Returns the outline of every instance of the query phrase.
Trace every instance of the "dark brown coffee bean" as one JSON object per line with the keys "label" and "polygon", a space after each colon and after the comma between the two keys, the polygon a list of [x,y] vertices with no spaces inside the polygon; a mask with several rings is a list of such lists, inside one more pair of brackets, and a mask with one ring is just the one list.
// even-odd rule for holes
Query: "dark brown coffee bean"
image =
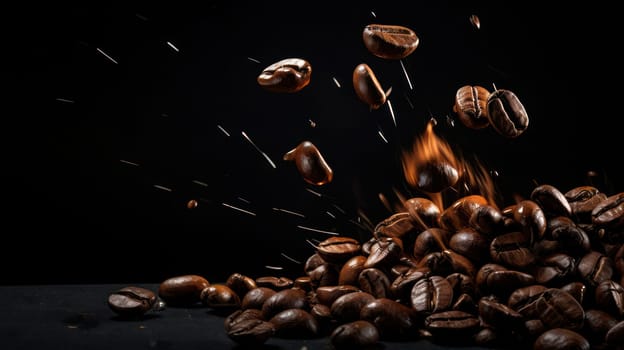
{"label": "dark brown coffee bean", "polygon": [[624,321],[620,321],[608,331],[605,337],[606,343],[612,346],[622,346],[623,343],[624,345]]}
{"label": "dark brown coffee bean", "polygon": [[198,275],[181,275],[166,279],[159,286],[158,293],[159,297],[169,305],[174,306],[187,306],[198,303],[201,301],[200,295],[203,290],[211,284],[203,277]]}
{"label": "dark brown coffee bean", "polygon": [[388,296],[389,292],[390,282],[388,278],[382,270],[375,268],[365,268],[360,274],[358,280],[358,284],[362,291],[366,292],[372,295],[376,298],[384,298]]}
{"label": "dark brown coffee bean", "polygon": [[607,198],[606,194],[602,193],[596,188],[592,186],[580,186],[570,190],[564,194],[570,205],[571,211],[576,218],[578,222],[591,223],[591,213],[597,204],[601,202]]}
{"label": "dark brown coffee bean", "polygon": [[533,341],[548,329],[546,327],[541,320],[537,319],[525,320],[523,329],[528,340]]}
{"label": "dark brown coffee bean", "polygon": [[489,237],[497,235],[503,232],[504,228],[504,217],[500,210],[490,205],[481,205],[474,211],[469,220],[469,227],[476,229],[479,232]]}
{"label": "dark brown coffee bean", "polygon": [[447,249],[449,240],[452,236],[452,232],[447,230],[433,227],[421,232],[416,238],[412,252],[415,259],[419,261],[427,255],[433,252],[438,252]]}
{"label": "dark brown coffee bean", "polygon": [[212,284],[205,288],[200,295],[201,300],[203,305],[216,309],[225,309],[240,308],[241,302],[239,297],[231,288],[224,284]]}
{"label": "dark brown coffee bean", "polygon": [[291,288],[298,288],[303,290],[307,292],[311,291],[313,289],[312,286],[311,278],[308,276],[301,276],[296,278],[293,282],[293,287]]}
{"label": "dark brown coffee bean", "polygon": [[486,295],[491,294],[491,292],[488,287],[488,279],[489,275],[496,271],[505,271],[508,269],[503,266],[498,264],[491,263],[487,263],[482,265],[477,272],[475,279],[475,283],[478,294],[482,296]]}
{"label": "dark brown coffee bean", "polygon": [[615,326],[618,322],[614,316],[602,310],[594,309],[585,310],[585,317],[584,326],[582,334],[593,343],[598,343],[603,342],[608,331]]}
{"label": "dark brown coffee bean", "polygon": [[543,184],[534,188],[530,195],[530,199],[537,203],[544,212],[547,217],[563,216],[568,217],[571,215],[571,208],[569,203],[564,194],[557,188],[551,185]]}
{"label": "dark brown coffee bean", "polygon": [[619,318],[624,316],[624,287],[617,282],[610,280],[605,280],[597,285],[594,293],[595,297],[595,303],[597,307]]}
{"label": "dark brown coffee bean", "polygon": [[540,284],[552,286],[560,286],[576,275],[576,270],[575,259],[568,255],[559,253],[561,254],[554,254],[546,258],[541,262],[541,266],[537,267],[534,273],[536,282]]}
{"label": "dark brown coffee bean", "polygon": [[304,339],[316,337],[319,332],[319,326],[317,320],[307,311],[297,308],[292,308],[281,311],[268,320],[269,322],[275,326],[275,336],[282,338],[304,338]]}
{"label": "dark brown coffee bean", "polygon": [[417,166],[416,177],[417,175],[416,187],[423,191],[431,193],[438,193],[456,184],[460,175],[458,168],[454,162],[443,159],[436,159]]}
{"label": "dark brown coffee bean", "polygon": [[329,263],[342,264],[354,256],[360,254],[361,250],[361,246],[357,240],[349,237],[339,236],[333,236],[319,243],[317,253],[325,261]]}
{"label": "dark brown coffee bean", "polygon": [[327,264],[327,263],[319,266],[315,269],[309,273],[310,280],[311,286],[314,289],[323,286],[332,286],[338,284],[338,274],[337,265],[333,264]]}
{"label": "dark brown coffee bean", "polygon": [[352,349],[371,348],[379,342],[380,336],[376,327],[370,322],[362,320],[356,321],[340,325],[334,329],[330,336],[330,340],[333,346],[337,349]]}
{"label": "dark brown coffee bean", "polygon": [[364,28],[362,36],[366,48],[374,55],[380,58],[394,60],[405,58],[414,52],[419,43],[419,39],[415,32],[409,28],[397,25],[375,24],[369,24]]}
{"label": "dark brown coffee bean", "polygon": [[523,105],[518,98],[512,91],[504,89],[498,89],[491,93],[488,98],[487,105],[487,116],[492,127],[500,134],[508,138],[516,138],[526,131],[530,122],[526,111]]}
{"label": "dark brown coffee bean", "polygon": [[360,314],[360,319],[371,322],[379,331],[381,339],[395,340],[404,338],[413,334],[414,329],[417,323],[417,315],[413,309],[396,301],[386,298],[378,298],[362,306]]}
{"label": "dark brown coffee bean", "polygon": [[265,301],[277,292],[273,289],[265,287],[256,287],[248,292],[241,301],[241,309],[261,309]]}
{"label": "dark brown coffee bean", "polygon": [[307,309],[309,306],[308,300],[305,292],[299,289],[286,289],[278,292],[268,298],[263,305],[261,310],[262,310],[263,319],[268,320],[278,313],[288,309]]}
{"label": "dark brown coffee bean", "polygon": [[523,315],[504,304],[492,301],[482,297],[479,301],[478,306],[479,314],[483,322],[496,329],[513,330],[521,327],[524,321]]}
{"label": "dark brown coffee bean", "polygon": [[243,275],[239,273],[232,273],[228,278],[225,284],[235,292],[241,300],[245,296],[247,292],[257,287],[255,280],[253,278]]}
{"label": "dark brown coffee bean", "polygon": [[431,276],[419,280],[413,286],[410,299],[412,308],[421,314],[431,314],[449,309],[452,304],[453,298],[453,290],[449,282],[444,278],[440,276]]}
{"label": "dark brown coffee bean", "polygon": [[587,253],[590,249],[591,242],[588,236],[583,229],[576,225],[574,221],[568,217],[562,216],[552,218],[548,221],[547,230],[552,238],[560,243],[558,247],[574,256],[581,256]]}
{"label": "dark brown coffee bean", "polygon": [[351,285],[337,285],[333,286],[324,286],[320,287],[315,290],[317,302],[329,306],[331,306],[336,299],[345,294],[362,291],[358,287]]}
{"label": "dark brown coffee bean", "polygon": [[224,322],[226,332],[228,337],[237,343],[246,346],[255,346],[263,344],[271,337],[274,335],[275,331],[274,325],[261,319],[260,310],[251,309],[246,310],[238,310],[229,315]]}
{"label": "dark brown coffee bean", "polygon": [[473,338],[476,345],[481,347],[492,348],[498,348],[502,346],[503,341],[497,331],[491,328],[485,327],[487,328],[483,328],[475,334]]}
{"label": "dark brown coffee bean", "polygon": [[264,69],[257,78],[258,84],[268,91],[282,93],[292,93],[300,91],[310,83],[311,78],[312,68],[309,62],[300,58],[287,58],[272,64]]}
{"label": "dark brown coffee bean", "polygon": [[611,280],[613,273],[613,263],[611,259],[599,252],[595,251],[591,251],[582,257],[577,266],[577,271],[585,283],[593,288],[605,280]]}
{"label": "dark brown coffee bean", "polygon": [[564,328],[577,331],[581,330],[584,322],[584,310],[580,304],[568,293],[556,288],[551,288],[544,291],[534,302],[529,304],[518,310],[522,314],[529,318],[539,318],[548,328]]}
{"label": "dark brown coffee bean", "polygon": [[483,87],[466,85],[458,89],[455,96],[455,102],[453,110],[457,115],[459,120],[467,127],[473,129],[483,129],[489,125],[489,121],[487,117],[487,102],[490,92]]}
{"label": "dark brown coffee bean", "polygon": [[295,162],[296,168],[305,181],[310,184],[318,186],[321,186],[331,182],[333,178],[333,171],[324,158],[316,146],[311,141],[303,141],[293,149],[283,155],[283,160]]}
{"label": "dark brown coffee bean", "polygon": [[414,197],[405,201],[404,205],[412,220],[417,230],[417,234],[429,228],[437,226],[438,221],[441,213],[440,208],[432,201],[426,198],[420,197]]}
{"label": "dark brown coffee bean", "polygon": [[542,295],[540,294],[547,289],[545,286],[539,285],[531,285],[529,286],[521,287],[513,291],[508,298],[507,305],[513,309],[517,311],[528,303],[532,302]]}
{"label": "dark brown coffee bean", "polygon": [[411,268],[406,271],[394,279],[389,287],[390,295],[394,297],[403,301],[409,301],[409,300],[413,286],[417,281],[429,275],[429,270],[420,268]]}
{"label": "dark brown coffee bean", "polygon": [[441,213],[439,220],[439,227],[451,232],[455,232],[465,227],[468,227],[470,219],[474,212],[482,205],[488,205],[488,202],[486,198],[480,195],[468,195],[459,199],[454,202]]}
{"label": "dark brown coffee bean", "polygon": [[346,323],[358,320],[360,319],[360,311],[365,305],[375,300],[375,297],[366,292],[356,292],[343,295],[336,299],[331,306],[331,311],[332,317],[340,323]]}
{"label": "dark brown coffee bean", "polygon": [[119,316],[123,318],[136,318],[140,317],[153,308],[157,300],[156,294],[152,291],[145,288],[133,286],[129,286],[120,289],[109,294],[108,299],[108,307]]}
{"label": "dark brown coffee bean", "polygon": [[504,300],[506,300],[512,292],[519,288],[535,284],[535,278],[530,274],[519,271],[511,270],[503,270],[501,271],[494,271],[487,276],[486,282],[487,286],[486,290],[500,297]]}
{"label": "dark brown coffee bean", "polygon": [[441,252],[435,252],[426,255],[419,263],[418,268],[426,268],[430,270],[432,275],[436,275],[444,277],[456,271],[453,269],[453,265],[451,261],[449,256],[444,254]]}
{"label": "dark brown coffee bean", "polygon": [[433,334],[435,340],[445,343],[465,342],[466,337],[470,337],[476,333],[479,330],[480,324],[478,317],[462,311],[454,311],[447,311],[434,313],[426,317],[424,323],[425,327]]}
{"label": "dark brown coffee bean", "polygon": [[622,192],[611,196],[597,204],[592,211],[591,215],[592,219],[592,223],[600,227],[617,228],[624,226],[624,192]]}
{"label": "dark brown coffee bean", "polygon": [[536,340],[533,345],[533,350],[590,350],[590,344],[583,336],[576,332],[568,329],[560,328],[553,328],[555,329],[550,329],[541,334]]}
{"label": "dark brown coffee bean", "polygon": [[532,266],[535,262],[535,257],[530,248],[530,243],[526,234],[519,232],[512,232],[496,236],[490,243],[490,255],[493,261],[503,265],[515,269],[525,270]]}
{"label": "dark brown coffee bean", "polygon": [[465,228],[456,232],[449,241],[449,248],[454,251],[468,258],[473,262],[483,262],[489,258],[489,254],[490,240],[474,229],[470,228]]}
{"label": "dark brown coffee bean", "polygon": [[537,203],[531,200],[522,200],[514,206],[513,216],[514,220],[518,222],[522,226],[523,230],[530,238],[529,243],[531,245],[537,240],[542,238],[547,228],[547,220],[544,212]]}
{"label": "dark brown coffee bean", "polygon": [[257,287],[264,287],[273,289],[279,291],[286,289],[292,288],[294,281],[287,277],[266,276],[262,276],[255,279]]}
{"label": "dark brown coffee bean", "polygon": [[365,268],[364,265],[368,258],[362,255],[357,255],[347,260],[341,268],[339,272],[338,285],[357,285],[360,272]]}
{"label": "dark brown coffee bean", "polygon": [[377,109],[386,102],[386,95],[372,69],[367,64],[363,63],[357,66],[354,70],[352,79],[354,88],[357,96],[360,100],[369,105],[371,109]]}
{"label": "dark brown coffee bean", "polygon": [[461,273],[453,273],[445,277],[450,284],[453,290],[454,295],[468,294],[474,296],[476,291],[476,287],[474,277]]}
{"label": "dark brown coffee bean", "polygon": [[320,304],[316,304],[310,309],[310,314],[316,319],[319,326],[319,334],[329,334],[335,327],[335,321],[332,317],[330,307],[326,305]]}
{"label": "dark brown coffee bean", "polygon": [[584,305],[585,297],[587,290],[586,286],[581,282],[576,281],[578,282],[572,282],[560,287],[561,290],[566,292],[573,296],[579,303],[579,304]]}
{"label": "dark brown coffee bean", "polygon": [[370,253],[364,265],[365,268],[383,268],[392,266],[398,262],[400,257],[403,253],[403,244],[400,238],[393,237],[380,237],[371,247]]}
{"label": "dark brown coffee bean", "polygon": [[[408,212],[400,212],[394,214],[378,223],[375,227],[373,233],[374,237],[378,240],[387,237],[398,238],[398,241],[402,242],[401,246],[407,249],[406,253],[411,255],[414,242],[417,236],[423,229],[420,228],[421,224],[416,223]],[[376,242],[376,241],[371,244],[371,248]],[[370,255],[370,249],[368,254]]]}
{"label": "dark brown coffee bean", "polygon": [[478,305],[470,294],[463,293],[456,297],[454,302],[450,309],[457,310],[467,312],[473,314],[478,314]]}
{"label": "dark brown coffee bean", "polygon": [[310,255],[306,261],[304,265],[304,272],[309,275],[309,273],[315,269],[319,266],[328,262],[324,261],[318,253],[313,253],[315,254]]}

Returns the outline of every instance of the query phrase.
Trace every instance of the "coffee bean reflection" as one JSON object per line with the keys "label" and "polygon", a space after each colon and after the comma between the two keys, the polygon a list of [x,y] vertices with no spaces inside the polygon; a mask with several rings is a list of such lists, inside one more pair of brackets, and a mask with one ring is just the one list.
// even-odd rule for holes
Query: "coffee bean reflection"
{"label": "coffee bean reflection", "polygon": [[305,181],[311,184],[320,186],[331,182],[333,178],[333,172],[315,145],[309,141],[303,141],[295,148],[286,153],[283,157],[284,160],[289,161],[294,161],[298,170],[303,177]]}

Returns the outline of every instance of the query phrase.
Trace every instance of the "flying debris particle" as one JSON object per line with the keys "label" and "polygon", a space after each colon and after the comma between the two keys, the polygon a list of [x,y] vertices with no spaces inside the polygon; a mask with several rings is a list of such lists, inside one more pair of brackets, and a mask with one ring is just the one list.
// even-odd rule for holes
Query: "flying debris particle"
{"label": "flying debris particle", "polygon": [[413,86],[410,79],[406,69],[402,60],[398,61],[400,62],[402,69],[408,83],[410,91],[411,90],[413,90]]}
{"label": "flying debris particle", "polygon": [[341,85],[338,80],[334,77],[332,77],[333,81],[338,88],[341,88]]}
{"label": "flying debris particle", "polygon": [[346,211],[338,206],[339,205],[333,204],[332,205],[333,207],[339,211],[344,215],[346,214]]}
{"label": "flying debris particle", "polygon": [[56,101],[68,103],[75,103],[75,101],[67,99],[61,98],[56,98]]}
{"label": "flying debris particle", "polygon": [[244,213],[254,216],[256,216],[256,213],[242,209],[226,203],[222,203],[223,206],[236,210],[237,210]]}
{"label": "flying debris particle", "polygon": [[387,104],[390,112],[391,117],[395,127],[397,126],[397,124],[395,116],[392,105],[390,100],[387,100]]}
{"label": "flying debris particle", "polygon": [[388,142],[381,130],[378,130],[378,133],[379,135],[386,144],[388,143]]}
{"label": "flying debris particle", "polygon": [[313,248],[318,249],[318,246],[314,244],[311,240],[306,239],[305,241],[313,247]]}
{"label": "flying debris particle", "polygon": [[323,196],[322,195],[322,194],[311,189],[307,188],[306,187],[306,191],[307,191],[319,197]]}
{"label": "flying debris particle", "polygon": [[208,187],[208,184],[204,182],[202,182],[198,180],[192,180],[192,182],[196,184],[204,187]]}
{"label": "flying debris particle", "polygon": [[471,23],[476,29],[480,29],[480,20],[478,16],[473,14],[474,15],[471,15],[469,19]]}
{"label": "flying debris particle", "polygon": [[126,164],[138,167],[139,165],[139,164],[132,162],[126,160],[120,159],[120,162]]}
{"label": "flying debris particle", "polygon": [[334,220],[336,217],[336,216],[330,212],[328,211],[324,212],[329,216],[333,218]]}
{"label": "flying debris particle", "polygon": [[299,261],[294,259],[295,258],[290,257],[283,253],[280,253],[280,255],[289,260],[297,264],[301,264],[303,263]]}
{"label": "flying debris particle", "polygon": [[247,59],[253,62],[260,64],[261,62],[258,60],[251,57],[247,57]]}
{"label": "flying debris particle", "polygon": [[453,127],[455,126],[455,122],[453,118],[448,115],[446,115],[446,123],[449,127]]}
{"label": "flying debris particle", "polygon": [[186,205],[188,209],[193,209],[197,208],[198,204],[199,203],[195,200],[193,199],[187,202],[187,205]]}
{"label": "flying debris particle", "polygon": [[310,127],[315,128],[316,126],[316,121],[315,123],[312,119],[308,119],[308,120]]}
{"label": "flying debris particle", "polygon": [[265,265],[265,268],[273,270],[283,270],[283,267],[277,266],[275,266]]}
{"label": "flying debris particle", "polygon": [[230,137],[230,135],[221,125],[217,125],[218,128],[228,137]]}
{"label": "flying debris particle", "polygon": [[377,17],[374,11],[371,11],[371,15],[375,18]]}
{"label": "flying debris particle", "polygon": [[237,199],[247,204],[248,204],[252,203],[250,201],[246,199],[241,197],[237,197]]}
{"label": "flying debris particle", "polygon": [[172,189],[167,187],[155,184],[156,185],[152,185],[156,188],[164,191],[171,192],[172,192]]}
{"label": "flying debris particle", "polygon": [[411,109],[414,109],[414,106],[409,97],[406,93],[405,95],[404,95]]}
{"label": "flying debris particle", "polygon": [[498,90],[495,84],[496,83],[492,83],[492,85],[494,89],[494,91]]}
{"label": "flying debris particle", "polygon": [[163,114],[162,112],[161,117],[166,118],[170,117],[169,116],[168,114],[164,113]]}
{"label": "flying debris particle", "polygon": [[297,225],[298,228],[305,230],[321,233],[332,235],[340,235],[340,234],[335,232],[322,230],[312,228],[300,225]]}
{"label": "flying debris particle", "polygon": [[272,167],[273,168],[275,169],[276,167],[275,163],[269,158],[269,156],[260,149],[247,135],[243,130],[241,133],[246,140],[264,157]]}
{"label": "flying debris particle", "polygon": [[167,43],[167,45],[177,52],[179,52],[179,49],[175,46],[174,45],[174,44],[169,41],[165,42]]}
{"label": "flying debris particle", "polygon": [[114,63],[117,64],[118,64],[118,62],[102,50],[100,48],[96,48],[98,52]]}
{"label": "flying debris particle", "polygon": [[271,208],[275,211],[283,212],[289,214],[303,218],[305,218],[305,214],[304,216],[303,214],[288,210],[279,208]]}
{"label": "flying debris particle", "polygon": [[144,21],[147,21],[148,19],[148,18],[138,13],[136,13],[135,16],[140,19]]}

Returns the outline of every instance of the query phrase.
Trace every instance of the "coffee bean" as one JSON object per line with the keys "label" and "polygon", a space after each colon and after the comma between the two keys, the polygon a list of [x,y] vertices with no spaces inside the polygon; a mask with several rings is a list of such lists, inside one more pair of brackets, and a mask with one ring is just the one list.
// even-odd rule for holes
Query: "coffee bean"
{"label": "coffee bean", "polygon": [[400,238],[392,237],[380,237],[371,247],[370,253],[364,265],[365,268],[379,267],[380,268],[392,266],[399,261],[400,256],[403,254],[403,244]]}
{"label": "coffee bean", "polygon": [[265,301],[277,292],[273,289],[265,287],[256,287],[245,294],[241,302],[241,309],[261,309]]}
{"label": "coffee bean", "polygon": [[255,279],[255,284],[256,282],[257,287],[264,287],[273,289],[279,291],[287,289],[292,288],[294,281],[287,277],[266,276],[262,276]]}
{"label": "coffee bean", "polygon": [[433,252],[439,252],[447,248],[449,241],[452,236],[452,232],[451,231],[439,228],[429,228],[419,234],[416,238],[412,252],[415,259],[419,261],[427,255]]}
{"label": "coffee bean", "polygon": [[162,282],[159,287],[158,292],[159,297],[169,305],[174,306],[189,306],[201,302],[200,296],[203,290],[211,284],[203,277],[198,275],[181,275],[179,276],[171,277]]}
{"label": "coffee bean", "polygon": [[587,253],[591,247],[591,243],[589,238],[585,231],[578,226],[576,224],[573,220],[568,217],[562,216],[552,217],[548,222],[547,230],[552,238],[560,243],[559,246],[562,250],[568,252],[574,256],[581,256]]}
{"label": "coffee bean", "polygon": [[588,285],[594,287],[606,280],[611,280],[613,273],[613,261],[600,252],[595,251],[591,251],[583,256],[577,265],[577,270],[584,282]]}
{"label": "coffee bean", "polygon": [[601,202],[607,198],[606,194],[602,193],[596,188],[592,186],[580,186],[570,190],[564,194],[570,205],[571,211],[577,220],[578,222],[587,223],[591,223],[591,213],[597,204]]}
{"label": "coffee bean", "polygon": [[455,103],[452,110],[457,114],[459,120],[467,127],[473,129],[483,129],[489,125],[489,121],[487,117],[487,102],[490,92],[482,86],[474,86],[466,85],[458,89],[455,96]]}
{"label": "coffee bean", "polygon": [[454,311],[447,311],[434,313],[426,317],[424,321],[424,324],[427,330],[431,332],[436,340],[443,343],[465,343],[465,341],[479,330],[480,322],[477,316],[464,312],[453,310]]}
{"label": "coffee bean", "polygon": [[275,328],[275,336],[282,338],[304,338],[304,339],[316,337],[319,332],[319,326],[317,320],[307,311],[297,308],[292,308],[281,311],[268,320]]}
{"label": "coffee bean", "polygon": [[305,292],[299,289],[286,289],[278,292],[268,298],[264,303],[262,307],[262,315],[265,320],[268,320],[279,312],[289,309],[307,309],[309,305]]}
{"label": "coffee bean", "polygon": [[258,84],[268,91],[282,93],[292,93],[300,91],[310,83],[311,78],[312,68],[309,62],[300,58],[287,58],[272,64],[264,69],[257,78]]}
{"label": "coffee bean", "polygon": [[399,238],[402,243],[403,241],[402,248],[408,248],[407,253],[411,254],[413,245],[417,235],[423,230],[421,228],[424,223],[417,223],[409,212],[400,212],[394,214],[378,223],[375,227],[373,233],[374,237],[378,239],[389,237]]}
{"label": "coffee bean", "polygon": [[205,288],[200,295],[201,300],[203,305],[216,309],[225,309],[240,308],[241,302],[239,297],[231,288],[224,284],[212,284]]}
{"label": "coffee bean", "polygon": [[333,286],[323,286],[319,287],[315,290],[317,302],[324,305],[331,306],[336,299],[343,295],[350,293],[362,291],[358,287],[351,285],[335,285]]}
{"label": "coffee bean", "polygon": [[590,344],[583,336],[576,332],[568,329],[560,328],[554,328],[546,331],[537,338],[533,345],[533,350],[590,350]]}
{"label": "coffee bean", "polygon": [[426,198],[420,197],[414,197],[405,201],[404,205],[412,220],[417,230],[416,234],[417,234],[431,227],[436,226],[441,212],[439,207],[432,201]]}
{"label": "coffee bean", "polygon": [[542,238],[547,228],[547,220],[544,212],[538,204],[531,200],[523,200],[515,205],[513,212],[513,217],[522,227],[524,232],[530,237],[529,241],[530,245],[537,240]]}
{"label": "coffee bean", "polygon": [[527,236],[521,232],[512,232],[496,236],[490,243],[490,256],[494,262],[517,269],[527,269],[535,263],[535,258],[530,248],[530,243]]}
{"label": "coffee bean", "polygon": [[571,279],[576,275],[576,268],[575,259],[568,255],[560,253],[551,255],[543,260],[534,273],[536,282],[540,284],[552,286],[559,286]]}
{"label": "coffee bean", "polygon": [[456,184],[460,175],[456,165],[451,162],[444,160],[431,160],[421,165],[417,166],[417,178],[416,187],[423,191],[431,193],[438,193]]}
{"label": "coffee bean", "polygon": [[580,304],[568,293],[556,288],[551,288],[546,290],[533,302],[528,304],[517,311],[529,318],[538,318],[549,328],[564,328],[576,331],[581,330],[584,322],[584,310]]}
{"label": "coffee bean", "polygon": [[543,184],[534,188],[530,195],[530,199],[537,203],[547,216],[551,217],[556,216],[563,216],[567,217],[571,215],[571,208],[569,203],[564,194],[555,187],[547,184]]}
{"label": "coffee bean", "polygon": [[399,339],[403,339],[412,335],[418,320],[416,312],[411,308],[394,300],[386,298],[378,298],[364,305],[361,309],[360,316],[361,319],[373,323],[378,330],[382,339],[392,340]]}
{"label": "coffee bean", "polygon": [[524,321],[523,315],[504,304],[486,299],[487,298],[480,298],[478,305],[479,314],[483,322],[484,322],[491,327],[496,329],[513,330],[521,327]]}
{"label": "coffee bean", "polygon": [[358,320],[360,319],[360,312],[363,306],[376,299],[373,295],[363,291],[359,292],[349,293],[341,296],[334,301],[330,308],[331,310],[332,317],[340,323],[346,323]]}
{"label": "coffee bean", "polygon": [[624,226],[624,192],[610,196],[596,205],[592,211],[591,215],[592,219],[592,223],[601,227],[616,228]]}
{"label": "coffee bean", "polygon": [[364,265],[368,258],[362,255],[358,255],[351,258],[344,263],[340,270],[338,280],[338,285],[357,285],[360,272],[365,268]]}
{"label": "coffee bean", "polygon": [[389,288],[390,295],[400,300],[405,301],[409,301],[409,300],[413,286],[417,281],[429,275],[429,270],[420,268],[411,268],[406,271],[400,275],[395,278],[392,282]]}
{"label": "coffee bean", "polygon": [[354,70],[352,79],[354,88],[357,96],[360,100],[369,105],[371,109],[377,109],[386,102],[387,97],[372,69],[367,64],[363,63],[357,66]]}
{"label": "coffee bean", "polygon": [[255,346],[263,344],[272,336],[275,334],[275,330],[274,325],[269,322],[264,321],[261,317],[260,310],[249,309],[247,310],[238,310],[229,315],[224,322],[226,332],[228,337],[237,343],[246,346]]}
{"label": "coffee bean", "polygon": [[239,273],[232,273],[228,278],[225,284],[235,292],[241,300],[245,296],[247,292],[257,287],[255,280],[253,278],[243,275]]}
{"label": "coffee bean", "polygon": [[585,297],[587,291],[587,287],[581,282],[575,281],[577,282],[572,282],[560,287],[561,290],[566,292],[573,296],[579,303],[579,304],[584,305]]}
{"label": "coffee bean", "polygon": [[129,286],[120,289],[109,294],[108,299],[108,305],[113,312],[123,318],[136,318],[140,317],[153,308],[157,300],[156,294],[152,291],[145,288],[133,286]]}
{"label": "coffee bean", "polygon": [[491,93],[488,98],[487,105],[487,116],[491,126],[500,134],[508,138],[516,138],[526,131],[530,122],[526,111],[523,105],[518,98],[512,91],[504,89],[498,89]]}
{"label": "coffee bean", "polygon": [[364,43],[369,52],[380,58],[395,60],[401,59],[406,57],[413,53],[419,44],[419,39],[415,32],[409,28],[397,25],[375,24],[369,24],[364,29],[362,34]]}
{"label": "coffee bean", "polygon": [[596,306],[602,310],[606,311],[619,318],[624,316],[624,287],[617,282],[610,280],[605,280],[597,285],[594,293]]}
{"label": "coffee bean", "polygon": [[376,298],[384,298],[388,296],[389,292],[390,282],[388,278],[382,270],[375,268],[365,268],[360,274],[358,280],[358,284],[362,291],[366,292],[372,295]]}
{"label": "coffee bean", "polygon": [[357,240],[349,237],[337,236],[333,236],[323,241],[318,244],[317,254],[325,261],[329,263],[342,264],[354,256],[359,254],[361,251],[361,246]]}
{"label": "coffee bean", "polygon": [[358,320],[340,325],[334,329],[330,336],[330,340],[333,346],[338,349],[350,349],[371,348],[378,343],[380,336],[376,327],[370,322],[362,320]]}
{"label": "coffee bean", "polygon": [[412,308],[421,314],[431,314],[449,309],[453,300],[453,289],[448,281],[444,278],[440,276],[432,276],[421,279],[414,284],[411,293],[411,299],[410,299]]}
{"label": "coffee bean", "polygon": [[612,315],[605,311],[596,309],[585,310],[585,317],[584,326],[582,334],[593,343],[599,343],[603,342],[608,331],[618,323],[617,319]]}
{"label": "coffee bean", "polygon": [[313,185],[321,186],[331,182],[333,178],[333,171],[327,163],[318,148],[311,141],[303,141],[293,149],[284,154],[283,160],[288,161],[294,161],[298,171],[306,182]]}
{"label": "coffee bean", "polygon": [[620,321],[608,331],[605,337],[606,343],[612,346],[622,346],[623,343],[624,345],[624,321]]}
{"label": "coffee bean", "polygon": [[473,262],[482,262],[488,259],[489,255],[490,240],[472,228],[465,228],[456,232],[449,241],[449,248],[454,251],[468,258]]}
{"label": "coffee bean", "polygon": [[472,228],[485,235],[491,237],[503,231],[504,227],[504,217],[500,210],[490,205],[482,205],[477,207],[470,217],[468,225]]}
{"label": "coffee bean", "polygon": [[507,305],[513,309],[518,310],[529,303],[534,301],[541,296],[542,292],[548,289],[544,286],[540,285],[531,285],[527,286],[518,288],[511,293],[507,301]]}
{"label": "coffee bean", "polygon": [[480,195],[468,195],[459,199],[454,202],[441,213],[439,220],[439,227],[451,232],[455,232],[465,227],[468,227],[470,219],[474,212],[482,205],[488,205],[488,202],[486,198]]}

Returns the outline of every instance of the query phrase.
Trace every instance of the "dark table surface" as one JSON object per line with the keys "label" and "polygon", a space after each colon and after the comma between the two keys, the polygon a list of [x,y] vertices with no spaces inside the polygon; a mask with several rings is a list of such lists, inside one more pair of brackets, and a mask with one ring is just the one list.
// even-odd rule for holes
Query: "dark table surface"
{"label": "dark table surface", "polygon": [[[110,292],[128,285],[112,284],[94,284],[76,285],[26,285],[0,286],[0,349],[110,349],[226,349],[237,348],[237,344],[228,338],[223,327],[224,316],[212,314],[210,309],[200,307],[196,308],[166,308],[161,311],[148,313],[142,320],[132,321],[119,320],[107,306],[107,297]],[[263,348],[268,349],[332,349],[329,338],[303,339],[283,339],[274,337],[268,340]],[[380,342],[378,349],[401,349],[405,348],[434,349],[450,349],[424,340],[407,342]],[[135,284],[156,291],[158,284]],[[465,350],[478,349],[473,347],[460,347]]]}

